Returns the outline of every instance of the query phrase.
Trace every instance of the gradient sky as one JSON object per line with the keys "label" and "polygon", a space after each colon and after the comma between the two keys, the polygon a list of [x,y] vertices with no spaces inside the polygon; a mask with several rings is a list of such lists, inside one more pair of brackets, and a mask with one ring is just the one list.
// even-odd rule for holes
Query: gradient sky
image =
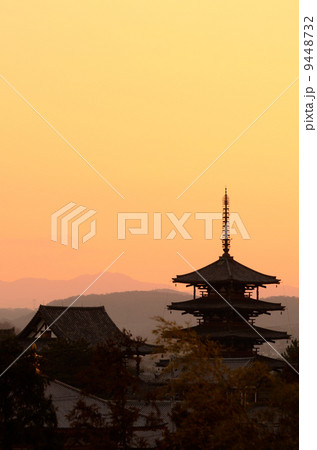
{"label": "gradient sky", "polygon": [[[231,253],[242,263],[282,279],[285,285],[298,286],[298,83],[294,84],[179,200],[178,195],[250,125],[298,76],[298,3],[292,0],[258,2],[250,1],[181,0],[59,1],[50,2],[3,0],[1,6],[0,30],[1,42],[1,74],[105,177],[125,196],[124,201],[76,155],[4,81],[0,78],[1,166],[1,279],[9,281],[24,277],[36,277],[68,279],[81,274],[102,272],[123,250],[125,254],[109,269],[143,281],[169,283],[172,276],[193,270],[175,253],[180,252],[197,269],[215,260],[221,254],[220,223],[215,224],[214,240],[204,240],[203,222],[189,219],[187,228],[194,239],[154,240],[152,236],[130,236],[124,241],[116,240],[117,212],[173,212],[179,216],[184,212],[220,212],[224,186],[228,187],[232,210],[239,213],[251,237],[249,241],[234,235]],[[50,215],[70,201],[97,210],[97,235],[77,251],[50,240]],[[163,218],[163,237],[171,231],[168,220]]]}

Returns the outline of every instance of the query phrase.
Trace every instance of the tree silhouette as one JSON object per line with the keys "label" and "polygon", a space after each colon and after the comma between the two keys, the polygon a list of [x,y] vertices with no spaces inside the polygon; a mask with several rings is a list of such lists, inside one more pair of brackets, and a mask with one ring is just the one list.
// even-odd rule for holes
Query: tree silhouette
{"label": "tree silhouette", "polygon": [[296,387],[287,383],[280,376],[271,373],[265,364],[256,362],[252,366],[231,370],[221,361],[221,347],[209,340],[202,341],[194,332],[184,332],[172,322],[160,318],[156,332],[157,342],[161,347],[160,352],[168,356],[170,361],[165,371],[166,384],[159,393],[162,398],[171,398],[174,404],[171,416],[174,426],[173,430],[167,429],[157,447],[163,449],[213,449],[217,450],[250,448],[260,450],[269,448],[274,449],[286,448],[291,449],[297,448],[297,437],[296,422],[293,430],[289,427],[292,421],[296,421]]}
{"label": "tree silhouette", "polygon": [[110,449],[108,450],[116,449],[117,447],[111,438],[110,431],[105,418],[96,405],[87,405],[84,399],[79,399],[74,407],[67,416],[72,430],[67,440],[68,444],[74,447],[80,443],[82,445],[93,446],[94,449]]}
{"label": "tree silhouette", "polygon": [[83,394],[93,394],[108,400],[108,416],[104,417],[93,407],[89,407],[83,402],[78,403],[72,411],[69,416],[79,431],[79,436],[84,432],[87,438],[87,430],[95,429],[97,433],[93,435],[93,442],[101,446],[103,441],[107,442],[108,447],[100,447],[103,448],[121,448],[125,449],[130,448],[131,443],[134,438],[134,424],[138,418],[139,414],[139,410],[128,403],[128,395],[133,393],[136,388],[136,378],[128,367],[126,361],[127,349],[110,340],[107,344],[99,344],[93,349],[91,365],[87,371],[81,374],[81,382],[83,386]]}
{"label": "tree silhouette", "polygon": [[81,379],[81,373],[88,371],[91,364],[93,350],[86,340],[69,341],[65,339],[52,339],[41,351],[41,368],[43,373],[51,379],[55,379],[79,388],[82,388]]}
{"label": "tree silhouette", "polygon": [[[55,429],[57,425],[56,416],[51,399],[45,397],[45,388],[48,381],[38,373],[38,356],[34,348],[18,359],[11,368],[0,377],[0,441],[2,448],[9,449],[14,445],[20,444],[21,445],[32,444],[34,448],[58,448],[56,439],[53,438]],[[2,373],[8,366],[22,351],[21,347],[15,337],[2,342],[0,346],[0,372]]]}
{"label": "tree silhouette", "polygon": [[[298,371],[299,369],[299,342],[296,338],[291,340],[291,343],[287,346],[285,351],[282,356]],[[286,365],[283,371],[283,374],[286,380],[289,381],[298,381],[298,376],[294,370],[290,367],[290,366]]]}

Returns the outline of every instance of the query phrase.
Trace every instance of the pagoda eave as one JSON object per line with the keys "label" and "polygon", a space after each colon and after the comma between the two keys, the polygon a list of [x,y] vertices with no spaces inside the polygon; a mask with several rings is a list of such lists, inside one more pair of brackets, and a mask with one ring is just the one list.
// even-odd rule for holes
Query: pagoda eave
{"label": "pagoda eave", "polygon": [[274,276],[264,274],[254,270],[240,263],[227,253],[224,253],[219,259],[212,263],[195,271],[180,275],[178,275],[172,279],[174,283],[183,283],[189,285],[204,286],[208,285],[213,286],[224,284],[233,283],[257,287],[272,284],[279,284],[281,281]]}
{"label": "pagoda eave", "polygon": [[252,289],[259,287],[265,288],[265,285],[269,285],[274,284],[278,285],[281,281],[280,279],[276,279],[263,282],[256,282],[252,280],[242,280],[231,278],[226,278],[215,280],[214,279],[202,278],[197,275],[200,279],[192,278],[193,279],[187,278],[182,278],[186,275],[178,275],[174,278],[171,279],[174,284],[186,284],[186,287],[194,286],[198,288],[205,288],[206,286],[215,287],[215,288],[220,285],[227,284],[234,282],[241,285],[246,286]]}
{"label": "pagoda eave", "polygon": [[207,298],[201,297],[197,299],[193,299],[186,301],[173,303],[167,306],[168,310],[181,311],[185,311],[189,313],[201,312],[204,313],[222,311],[220,310],[236,309],[242,311],[254,312],[258,315],[270,311],[284,311],[286,308],[279,303],[267,302],[253,299],[245,298],[225,300],[219,296],[215,296],[214,298],[206,297]]}
{"label": "pagoda eave", "polygon": [[260,343],[262,343],[266,341],[274,343],[277,340],[286,340],[291,338],[291,336],[285,332],[272,330],[254,326],[252,328],[248,326],[242,326],[235,329],[219,329],[215,330],[210,326],[202,325],[198,325],[193,327],[183,329],[182,332],[194,332],[200,337],[204,337],[213,340],[221,341],[229,339],[237,339],[254,341]]}

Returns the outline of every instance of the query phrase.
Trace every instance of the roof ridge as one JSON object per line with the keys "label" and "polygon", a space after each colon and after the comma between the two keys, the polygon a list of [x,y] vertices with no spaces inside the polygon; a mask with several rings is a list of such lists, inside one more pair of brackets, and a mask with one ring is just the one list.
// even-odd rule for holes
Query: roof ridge
{"label": "roof ridge", "polygon": [[48,309],[46,308],[53,309],[77,309],[85,310],[100,309],[105,310],[105,309],[104,305],[98,306],[73,306],[67,305],[69,306],[48,305],[39,305],[39,309]]}

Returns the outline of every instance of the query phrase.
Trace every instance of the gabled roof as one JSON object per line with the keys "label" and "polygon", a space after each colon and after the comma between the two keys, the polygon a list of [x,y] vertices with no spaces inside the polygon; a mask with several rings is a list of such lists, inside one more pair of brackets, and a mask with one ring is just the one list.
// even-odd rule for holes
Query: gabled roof
{"label": "gabled roof", "polygon": [[234,260],[234,258],[228,254],[223,254],[218,260],[196,271],[181,275],[177,275],[173,280],[174,283],[183,283],[195,285],[207,285],[206,281],[212,285],[214,284],[231,281],[235,281],[243,284],[254,285],[279,284],[280,281],[274,276],[266,275],[256,271]]}
{"label": "gabled roof", "polygon": [[[111,319],[105,310],[104,306],[96,307],[74,307],[48,306],[40,305],[39,309],[31,320],[17,337],[22,340],[35,338],[43,322],[54,334],[58,338],[73,341],[83,339],[92,345],[113,341],[123,346],[127,346],[128,340],[126,336],[120,330]],[[151,352],[154,347],[147,344],[142,344],[138,350],[142,354]]]}
{"label": "gabled roof", "polygon": [[[230,306],[217,294],[211,297],[203,297],[186,301],[178,302],[173,302],[168,307],[169,310],[178,310],[193,313],[197,312],[206,313],[215,311],[224,311],[230,309]],[[282,311],[286,308],[280,304],[282,303],[276,303],[241,297],[227,300],[234,308],[240,311],[253,312],[259,314],[268,311]]]}
{"label": "gabled roof", "polygon": [[124,335],[109,317],[103,306],[97,307],[76,307],[48,306],[40,305],[39,309],[26,327],[19,334],[20,339],[31,337],[33,332],[36,336],[37,326],[43,321],[56,337],[76,341],[74,340],[84,339],[93,344],[103,342],[110,339],[117,340],[122,340]]}

